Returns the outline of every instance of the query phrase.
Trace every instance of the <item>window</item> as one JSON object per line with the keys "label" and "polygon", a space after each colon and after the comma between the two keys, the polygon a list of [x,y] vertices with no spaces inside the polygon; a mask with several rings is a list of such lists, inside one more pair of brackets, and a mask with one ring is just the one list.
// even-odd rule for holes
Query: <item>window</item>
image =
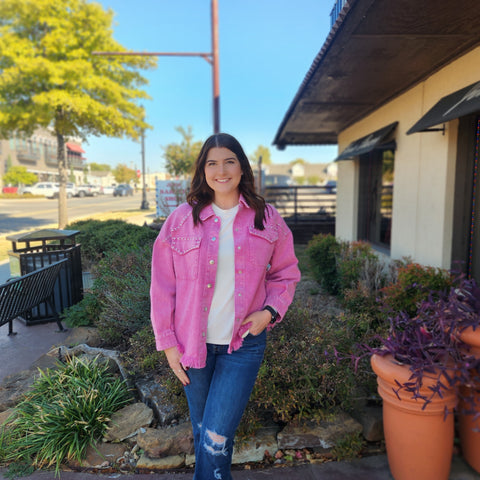
{"label": "window", "polygon": [[394,173],[394,151],[390,149],[386,150],[376,149],[359,157],[359,191],[358,214],[358,239],[368,241],[374,245],[390,250],[391,235]]}
{"label": "window", "polygon": [[460,270],[480,282],[480,189],[478,177],[478,168],[480,148],[480,117],[477,113],[459,118],[455,183],[452,252],[452,262],[451,267],[456,270]]}

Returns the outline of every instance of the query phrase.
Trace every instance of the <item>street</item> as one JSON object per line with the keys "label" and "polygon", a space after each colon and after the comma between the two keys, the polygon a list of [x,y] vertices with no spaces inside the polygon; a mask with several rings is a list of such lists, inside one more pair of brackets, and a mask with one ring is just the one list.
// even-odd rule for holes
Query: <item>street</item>
{"label": "street", "polygon": [[[0,235],[31,229],[35,229],[58,223],[58,200],[42,198],[22,199],[0,199]],[[133,196],[121,197],[114,197],[110,195],[100,195],[96,197],[71,198],[67,200],[68,220],[70,222],[80,217],[85,217],[89,214],[116,211],[139,210],[142,202],[142,192],[137,192]],[[155,192],[147,192],[147,200],[151,211],[155,208]]]}

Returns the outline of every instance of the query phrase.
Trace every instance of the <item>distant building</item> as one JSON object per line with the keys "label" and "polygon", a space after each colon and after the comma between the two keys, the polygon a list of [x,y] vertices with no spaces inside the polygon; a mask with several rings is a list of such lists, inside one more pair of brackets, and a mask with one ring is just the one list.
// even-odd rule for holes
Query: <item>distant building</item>
{"label": "distant building", "polygon": [[304,163],[297,163],[293,165],[289,164],[277,164],[273,163],[269,165],[264,165],[265,174],[270,175],[288,175],[295,181],[302,183],[310,183],[321,184],[328,180],[336,179],[336,164],[315,164],[306,162]]}
{"label": "distant building", "polygon": [[[39,181],[58,181],[57,139],[48,129],[39,129],[30,137],[25,139],[20,136],[15,136],[7,140],[0,140],[0,187],[4,187],[2,178],[9,168],[15,166],[23,166],[30,172],[37,174]],[[65,145],[65,155],[68,172],[70,176],[70,180],[78,184],[84,182],[84,174],[86,158],[83,155],[85,152],[82,147],[81,141],[77,139],[69,139]]]}

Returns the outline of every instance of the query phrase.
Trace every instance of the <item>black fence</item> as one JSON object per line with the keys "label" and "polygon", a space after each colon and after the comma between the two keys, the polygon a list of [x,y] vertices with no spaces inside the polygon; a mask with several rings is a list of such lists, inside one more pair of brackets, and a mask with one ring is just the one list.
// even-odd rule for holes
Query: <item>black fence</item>
{"label": "black fence", "polygon": [[320,233],[328,233],[335,234],[336,205],[336,192],[335,188],[316,186],[270,186],[265,188],[263,194],[267,202],[275,206],[293,232],[294,238],[297,243],[307,243],[313,235]]}

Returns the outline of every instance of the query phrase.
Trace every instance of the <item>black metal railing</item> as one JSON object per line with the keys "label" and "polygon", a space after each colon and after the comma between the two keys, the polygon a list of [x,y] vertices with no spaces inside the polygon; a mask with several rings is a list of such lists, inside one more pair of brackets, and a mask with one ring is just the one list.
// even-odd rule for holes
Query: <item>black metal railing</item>
{"label": "black metal railing", "polygon": [[17,149],[16,153],[18,162],[34,163],[41,159],[40,154],[38,151],[34,151],[27,149]]}
{"label": "black metal railing", "polygon": [[318,233],[335,235],[336,213],[336,190],[334,187],[318,186],[293,186],[289,187],[269,186],[264,189],[263,194],[267,202],[275,206],[286,222],[293,234],[295,243],[308,243],[312,236]]}
{"label": "black metal railing", "polygon": [[332,10],[330,14],[330,28],[334,28],[333,27],[336,21],[346,2],[346,0],[336,0],[336,1]]}
{"label": "black metal railing", "polygon": [[335,189],[321,186],[291,186],[285,187],[273,186],[265,187],[264,196],[267,202],[273,204],[282,216],[289,219],[294,223],[311,222],[330,222],[335,220],[336,210],[336,196]]}

